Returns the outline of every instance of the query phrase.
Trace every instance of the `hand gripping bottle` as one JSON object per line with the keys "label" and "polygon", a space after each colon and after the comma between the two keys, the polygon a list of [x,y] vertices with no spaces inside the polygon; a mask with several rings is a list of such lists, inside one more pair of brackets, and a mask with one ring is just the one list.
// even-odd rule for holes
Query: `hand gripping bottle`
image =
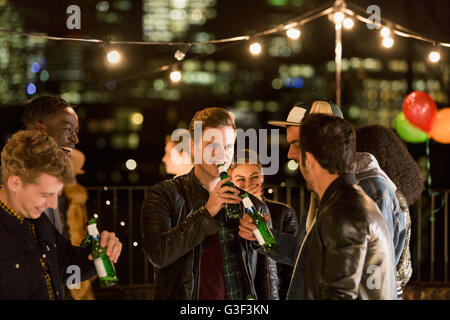
{"label": "hand gripping bottle", "polygon": [[254,223],[258,227],[253,232],[259,244],[267,251],[271,249],[276,248],[277,243],[271,231],[268,227],[263,215],[259,212],[257,210],[250,199],[247,193],[240,195],[245,208],[245,212],[252,218]]}
{"label": "hand gripping bottle", "polygon": [[94,264],[96,269],[101,287],[106,288],[114,285],[118,283],[118,278],[114,266],[112,262],[106,253],[106,247],[101,247],[100,242],[100,236],[97,227],[97,220],[94,218],[90,218],[87,223],[87,227],[88,233],[90,237],[90,241],[92,248],[91,254],[94,260]]}
{"label": "hand gripping bottle", "polygon": [[[229,204],[225,204],[225,207],[226,213],[229,218],[236,219],[240,218],[242,214],[242,208],[240,204],[231,204],[227,203]],[[218,168],[220,176],[220,179],[223,180],[229,177],[229,176],[225,167],[224,164],[218,164]],[[229,180],[223,185],[236,188],[236,186]]]}

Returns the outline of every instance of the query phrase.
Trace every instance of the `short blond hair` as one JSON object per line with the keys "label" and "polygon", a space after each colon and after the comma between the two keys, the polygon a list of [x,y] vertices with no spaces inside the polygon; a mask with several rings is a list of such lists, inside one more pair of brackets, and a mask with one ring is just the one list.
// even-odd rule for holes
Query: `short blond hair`
{"label": "short blond hair", "polygon": [[60,148],[54,139],[45,134],[35,130],[23,130],[15,133],[8,141],[1,153],[2,175],[3,182],[6,183],[10,176],[17,175],[25,184],[33,183],[42,174],[47,174],[55,177],[65,184],[70,184],[74,182],[74,179],[69,159]]}

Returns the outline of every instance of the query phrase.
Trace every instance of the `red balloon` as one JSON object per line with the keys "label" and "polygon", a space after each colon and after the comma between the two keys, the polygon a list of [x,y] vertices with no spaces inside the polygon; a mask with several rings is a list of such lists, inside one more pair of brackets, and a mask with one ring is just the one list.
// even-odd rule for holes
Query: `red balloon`
{"label": "red balloon", "polygon": [[437,112],[437,108],[435,102],[427,93],[419,91],[414,91],[406,96],[403,102],[402,108],[405,116],[411,124],[423,131],[429,132],[434,118]]}

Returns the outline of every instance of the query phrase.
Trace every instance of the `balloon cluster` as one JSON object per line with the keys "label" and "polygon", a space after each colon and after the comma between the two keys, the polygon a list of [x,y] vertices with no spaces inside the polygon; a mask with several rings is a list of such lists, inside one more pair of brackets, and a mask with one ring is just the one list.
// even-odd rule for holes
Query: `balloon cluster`
{"label": "balloon cluster", "polygon": [[440,143],[446,144],[450,143],[450,108],[445,108],[438,111],[435,102],[427,93],[419,91],[414,91],[407,95],[403,102],[402,109],[403,111],[396,117],[396,130],[400,137],[407,142],[412,143],[421,143],[426,141],[430,138]]}

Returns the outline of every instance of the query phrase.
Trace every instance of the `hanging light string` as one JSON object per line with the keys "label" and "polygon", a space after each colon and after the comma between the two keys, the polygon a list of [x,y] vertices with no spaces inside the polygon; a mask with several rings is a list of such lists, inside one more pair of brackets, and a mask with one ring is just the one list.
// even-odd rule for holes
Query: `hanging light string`
{"label": "hanging light string", "polygon": [[[250,35],[236,37],[223,39],[200,42],[184,43],[186,42],[144,42],[146,43],[156,45],[158,44],[170,46],[179,46],[191,49],[193,45],[208,44],[215,44],[224,43],[226,44],[218,48],[214,52],[208,53],[204,53],[191,58],[192,59],[202,59],[227,49],[238,44],[239,41],[255,39],[272,34],[284,32],[288,29],[297,27],[313,21],[329,14],[333,12],[333,8],[331,8],[326,5],[307,12],[304,14],[290,20],[271,29]],[[183,59],[183,61],[178,61],[155,68],[151,70],[141,72],[122,77],[117,79],[106,81],[106,83],[98,83],[93,87],[103,87],[107,82],[112,81],[116,83],[121,83],[143,77],[146,77],[173,69],[183,63],[191,59]],[[130,44],[132,42],[108,41],[109,44]],[[76,92],[76,89],[70,89],[60,92],[63,93]],[[142,42],[137,42],[134,44],[145,44]]]}
{"label": "hanging light string", "polygon": [[373,25],[377,28],[387,27],[395,34],[401,37],[414,39],[425,42],[446,47],[450,47],[450,43],[441,42],[426,37],[393,22],[387,19],[381,17],[380,19],[383,23],[377,23],[361,15],[362,14],[365,14],[365,10],[359,6],[354,4],[350,2],[346,2],[351,6],[355,8],[354,10],[360,12],[361,14],[358,14],[351,10],[347,8],[341,8],[341,11],[346,14],[354,17],[358,20],[366,24]]}
{"label": "hanging light string", "polygon": [[[249,34],[240,36],[214,40],[187,42],[175,42],[153,41],[108,41],[112,45],[147,45],[170,46],[189,46],[209,44],[217,44],[244,41],[248,41],[253,36]],[[316,14],[317,9],[309,11],[306,13],[285,23],[279,25],[273,28],[255,34],[253,37],[259,37],[281,32],[293,27],[304,24],[317,19],[329,13],[332,8],[328,8]],[[43,34],[22,32],[0,29],[0,33],[5,33],[29,37],[34,37],[48,40],[65,41],[85,42],[90,43],[101,43],[104,41],[100,39],[89,39],[81,38],[61,37],[51,36]]]}
{"label": "hanging light string", "polygon": [[[443,47],[450,47],[450,43],[436,41],[405,28],[386,19],[380,17],[381,23],[377,23],[363,16],[366,13],[364,9],[354,4],[349,2],[350,6],[355,9],[352,10],[347,7],[347,3],[343,0],[336,0],[332,6],[326,4],[318,8],[309,11],[303,14],[273,28],[256,33],[221,39],[213,40],[190,42],[173,42],[151,41],[114,41],[110,40],[106,41],[108,45],[135,45],[170,46],[190,48],[180,55],[175,55],[176,62],[156,68],[152,70],[128,76],[114,81],[119,82],[125,81],[166,71],[171,69],[179,64],[183,63],[184,58],[188,50],[194,46],[198,45],[213,44],[226,44],[218,48],[213,52],[205,53],[195,57],[197,59],[203,58],[211,55],[235,45],[243,41],[255,41],[259,38],[270,35],[287,31],[287,30],[297,28],[322,17],[340,12],[351,18],[355,18],[361,22],[373,25],[378,28],[387,27],[395,34],[401,37],[409,38],[425,42],[432,44],[434,48]],[[38,33],[29,33],[0,29],[0,33],[4,33],[22,36],[39,38],[48,40],[93,43],[97,44],[101,46],[105,44],[105,40],[97,39],[93,39],[62,37],[51,36]],[[75,90],[68,90],[62,93],[74,91]],[[259,54],[259,49],[255,55]]]}
{"label": "hanging light string", "polygon": [[[388,27],[393,29],[392,32],[400,37],[410,38],[446,47],[450,47],[450,43],[441,42],[431,39],[407,29],[384,18],[380,18],[384,23],[377,23],[349,9],[345,6],[338,7],[332,6],[328,6],[324,8],[311,10],[300,16],[290,20],[275,27],[252,35],[251,34],[221,39],[213,40],[190,42],[174,42],[152,41],[110,41],[109,43],[113,45],[147,45],[170,46],[190,46],[206,44],[218,44],[242,41],[247,41],[253,38],[260,37],[282,32],[288,29],[303,25],[338,10],[350,16],[354,17],[358,20],[367,24],[371,24],[377,27]],[[101,43],[104,41],[100,39],[72,38],[70,37],[59,37],[36,33],[32,33],[22,32],[0,29],[0,33],[12,34],[22,36],[39,38],[48,40],[65,41],[85,42],[90,43]],[[365,12],[362,8],[349,2],[352,7],[355,7],[355,11]]]}

